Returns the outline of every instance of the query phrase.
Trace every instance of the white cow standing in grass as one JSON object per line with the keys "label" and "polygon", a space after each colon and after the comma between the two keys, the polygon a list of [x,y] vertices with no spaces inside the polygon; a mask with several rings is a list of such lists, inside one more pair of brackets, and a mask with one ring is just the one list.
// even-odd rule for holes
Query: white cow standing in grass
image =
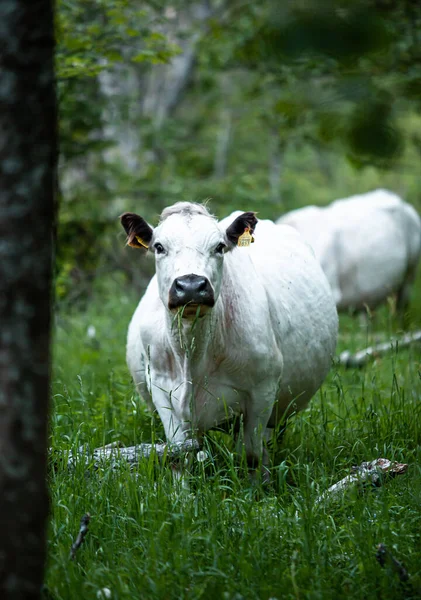
{"label": "white cow standing in grass", "polygon": [[[140,248],[147,247],[155,254],[156,272],[134,314],[129,327],[127,346],[128,365],[139,392],[159,413],[168,441],[180,443],[228,421],[237,415],[242,415],[246,455],[251,470],[255,468],[262,454],[263,440],[289,412],[304,408],[323,382],[335,352],[337,333],[337,313],[328,282],[312,252],[291,227],[280,227],[269,221],[258,222],[253,212],[246,212],[222,225],[201,204],[181,202],[163,210],[158,227],[152,229],[141,216],[131,213],[124,213],[121,218],[129,245]],[[248,247],[237,247],[238,240],[247,228],[255,235],[255,242]]]}
{"label": "white cow standing in grass", "polygon": [[397,309],[402,312],[406,309],[421,252],[421,219],[413,207],[394,194],[386,190],[379,190],[338,200],[325,207],[309,206],[289,212],[280,218],[276,223],[292,225],[313,248],[330,283],[338,310],[374,308],[392,294],[397,293]]}

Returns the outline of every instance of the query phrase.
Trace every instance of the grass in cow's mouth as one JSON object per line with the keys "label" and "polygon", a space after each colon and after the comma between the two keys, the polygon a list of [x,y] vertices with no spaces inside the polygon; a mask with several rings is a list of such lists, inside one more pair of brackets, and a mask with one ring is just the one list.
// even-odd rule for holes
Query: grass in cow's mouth
{"label": "grass in cow's mouth", "polygon": [[[410,573],[414,599],[421,584],[421,509],[421,390],[419,346],[395,352],[359,371],[333,368],[325,384],[306,410],[289,421],[283,442],[272,446],[274,488],[257,494],[250,486],[245,463],[234,458],[231,437],[215,432],[205,439],[206,460],[192,462],[189,491],[176,489],[169,464],[160,466],[152,456],[131,473],[124,465],[118,471],[105,467],[87,477],[82,463],[70,472],[62,465],[49,473],[52,498],[47,585],[50,595],[58,600],[95,599],[100,588],[110,588],[113,598],[254,600],[312,598],[371,598],[394,599],[404,597],[402,585],[392,568],[381,569],[375,558],[377,544],[383,543]],[[54,380],[54,405],[51,420],[51,446],[63,454],[83,443],[93,448],[118,440],[126,444],[163,440],[164,434],[158,417],[149,414],[134,392],[125,363],[125,337],[132,308],[115,297],[112,304],[94,303],[86,314],[59,316],[56,332]],[[409,464],[408,473],[361,496],[354,492],[326,504],[316,505],[317,495],[349,472],[351,466],[380,456]],[[386,309],[380,311],[379,321],[361,329],[356,319],[342,317],[339,350],[365,348],[379,332],[391,333],[393,326]],[[80,518],[88,511],[91,515],[89,531],[73,562],[68,560],[69,550],[79,529]],[[97,328],[94,340],[85,334],[91,323]]]}
{"label": "grass in cow's mouth", "polygon": [[178,309],[177,310],[177,314],[180,314],[181,318],[188,319],[192,319],[196,320],[197,318],[201,318],[207,314],[209,307],[205,305],[197,304],[188,304]]}

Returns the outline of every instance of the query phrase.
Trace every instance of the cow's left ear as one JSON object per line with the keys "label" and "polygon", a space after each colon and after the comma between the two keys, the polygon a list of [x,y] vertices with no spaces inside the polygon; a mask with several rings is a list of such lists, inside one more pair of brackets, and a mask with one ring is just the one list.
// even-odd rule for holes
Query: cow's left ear
{"label": "cow's left ear", "polygon": [[147,222],[140,216],[134,213],[126,212],[120,216],[121,223],[127,234],[127,244],[132,247],[139,248],[148,248],[153,234],[153,228],[149,226]]}
{"label": "cow's left ear", "polygon": [[248,230],[250,234],[253,234],[255,228],[258,221],[256,217],[254,212],[245,212],[238,216],[231,224],[226,231],[226,236],[228,241],[232,247],[238,245],[238,241],[240,236],[244,234],[244,232]]}

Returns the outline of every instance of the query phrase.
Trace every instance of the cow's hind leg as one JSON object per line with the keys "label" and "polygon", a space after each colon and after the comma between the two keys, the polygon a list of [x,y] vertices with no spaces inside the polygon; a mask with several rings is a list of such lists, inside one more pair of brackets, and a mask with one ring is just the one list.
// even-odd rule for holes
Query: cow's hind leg
{"label": "cow's hind leg", "polygon": [[251,480],[255,482],[260,470],[263,484],[270,484],[269,455],[266,443],[271,436],[272,430],[267,427],[267,418],[250,418],[248,415],[244,424],[244,443],[249,474]]}
{"label": "cow's hind leg", "polygon": [[416,271],[412,266],[407,272],[404,280],[402,284],[397,293],[396,300],[396,311],[400,317],[402,327],[405,328],[408,324],[407,313],[410,301],[410,297],[412,286],[415,280]]}
{"label": "cow's hind leg", "polygon": [[409,305],[410,299],[411,287],[412,287],[410,282],[405,281],[397,293],[396,300],[396,311],[400,318],[402,326],[405,327],[406,323],[406,315]]}

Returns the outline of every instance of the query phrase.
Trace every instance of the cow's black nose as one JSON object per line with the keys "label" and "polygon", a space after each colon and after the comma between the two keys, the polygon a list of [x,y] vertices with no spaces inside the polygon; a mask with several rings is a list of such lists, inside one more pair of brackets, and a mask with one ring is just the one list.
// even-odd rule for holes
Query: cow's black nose
{"label": "cow's black nose", "polygon": [[208,279],[205,277],[193,274],[189,274],[175,279],[169,291],[169,308],[174,309],[188,304],[193,305],[203,305],[212,307],[214,304],[214,295],[212,287]]}
{"label": "cow's black nose", "polygon": [[209,283],[207,279],[203,277],[192,275],[188,275],[175,279],[174,283],[177,293],[183,294],[193,293],[197,293],[205,291],[207,286]]}

